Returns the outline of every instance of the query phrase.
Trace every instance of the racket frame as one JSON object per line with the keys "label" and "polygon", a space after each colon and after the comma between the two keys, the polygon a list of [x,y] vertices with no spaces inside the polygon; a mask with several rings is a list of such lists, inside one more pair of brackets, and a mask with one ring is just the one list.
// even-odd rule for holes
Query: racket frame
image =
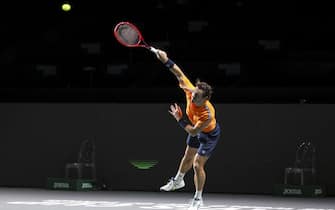
{"label": "racket frame", "polygon": [[[123,22],[119,22],[114,28],[114,35],[118,42],[124,46],[129,47],[143,47],[149,50],[154,53],[159,57],[158,50],[146,43],[143,36],[141,32],[137,26],[131,23],[126,21],[121,21]],[[138,42],[135,44],[127,44],[123,41],[121,39],[118,34],[118,30],[121,25],[128,25],[137,32],[137,33],[139,37]]]}
{"label": "racket frame", "polygon": [[[123,21],[124,22],[120,22],[115,26],[114,31],[114,35],[118,41],[119,42],[123,45],[127,47],[144,47],[148,49],[150,49],[150,45],[147,44],[144,39],[141,32],[138,28],[138,27],[133,24],[129,22]],[[121,39],[118,34],[118,30],[121,25],[128,25],[137,32],[137,33],[139,37],[138,42],[135,44],[127,44],[121,40]]]}

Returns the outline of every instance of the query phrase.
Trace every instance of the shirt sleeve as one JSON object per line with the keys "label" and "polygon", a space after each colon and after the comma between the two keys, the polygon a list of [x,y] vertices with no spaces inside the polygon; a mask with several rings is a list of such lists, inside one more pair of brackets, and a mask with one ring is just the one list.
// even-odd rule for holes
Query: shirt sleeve
{"label": "shirt sleeve", "polygon": [[190,89],[194,89],[195,87],[185,75],[184,75],[180,78],[179,83],[179,87],[183,89],[186,94],[191,94]]}

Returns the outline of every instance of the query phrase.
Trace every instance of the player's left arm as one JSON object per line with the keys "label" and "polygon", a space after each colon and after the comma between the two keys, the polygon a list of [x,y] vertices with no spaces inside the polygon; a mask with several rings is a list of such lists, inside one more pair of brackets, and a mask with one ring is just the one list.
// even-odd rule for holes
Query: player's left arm
{"label": "player's left arm", "polygon": [[210,120],[209,116],[205,114],[206,115],[201,116],[198,122],[193,126],[190,124],[184,119],[183,120],[183,115],[180,107],[176,104],[172,105],[171,104],[169,112],[177,121],[180,126],[188,133],[192,136],[195,136],[200,132],[206,127],[209,125],[210,121]]}
{"label": "player's left arm", "polygon": [[191,136],[195,136],[210,124],[210,119],[208,118],[205,120],[200,120],[193,126],[189,125],[184,128],[186,132],[188,132]]}

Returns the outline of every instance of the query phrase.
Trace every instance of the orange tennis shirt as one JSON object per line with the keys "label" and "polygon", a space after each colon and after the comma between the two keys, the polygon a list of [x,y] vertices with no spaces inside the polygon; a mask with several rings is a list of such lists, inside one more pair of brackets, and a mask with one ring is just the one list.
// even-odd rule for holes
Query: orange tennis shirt
{"label": "orange tennis shirt", "polygon": [[181,79],[179,86],[184,90],[186,97],[187,104],[186,105],[186,114],[188,117],[193,126],[197,128],[202,126],[207,120],[210,120],[210,122],[206,127],[202,129],[202,133],[203,132],[207,133],[215,129],[216,125],[215,110],[212,104],[207,100],[206,100],[205,104],[201,106],[197,106],[191,101],[192,93],[189,89],[194,89],[195,87],[184,74],[180,79]]}

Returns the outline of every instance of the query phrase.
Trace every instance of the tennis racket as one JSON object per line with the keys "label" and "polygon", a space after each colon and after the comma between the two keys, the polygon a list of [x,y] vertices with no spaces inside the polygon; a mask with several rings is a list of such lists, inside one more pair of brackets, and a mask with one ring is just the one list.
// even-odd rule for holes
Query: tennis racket
{"label": "tennis racket", "polygon": [[158,52],[159,51],[147,43],[145,41],[139,29],[133,24],[129,22],[119,22],[114,28],[114,35],[118,42],[124,46],[129,47],[143,47],[149,50],[159,56]]}

